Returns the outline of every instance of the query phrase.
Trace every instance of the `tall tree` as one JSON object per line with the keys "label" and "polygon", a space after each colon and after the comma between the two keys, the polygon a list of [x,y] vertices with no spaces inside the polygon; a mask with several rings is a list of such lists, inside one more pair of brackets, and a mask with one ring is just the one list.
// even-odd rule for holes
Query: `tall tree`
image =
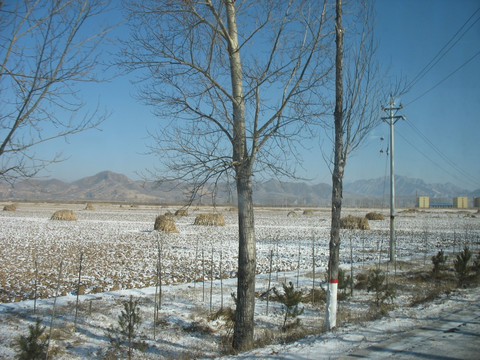
{"label": "tall tree", "polygon": [[352,152],[362,144],[367,134],[381,122],[379,109],[385,98],[383,84],[385,79],[381,75],[375,61],[375,46],[373,34],[372,8],[368,1],[363,2],[350,14],[356,14],[353,24],[347,27],[352,35],[347,56],[344,55],[344,39],[345,29],[342,23],[342,17],[343,7],[342,0],[336,0],[336,8],[335,31],[336,37],[335,70],[334,143],[333,167],[332,176],[332,194],[331,227],[329,249],[327,302],[326,307],[326,330],[333,329],[336,325],[338,277],[340,242],[340,224],[342,205],[343,179],[348,156]]}
{"label": "tall tree", "polygon": [[59,154],[46,158],[38,156],[35,150],[39,144],[70,135],[95,127],[105,118],[105,114],[100,114],[98,110],[88,112],[83,116],[78,115],[84,106],[76,91],[75,84],[98,80],[94,72],[99,62],[98,46],[104,39],[108,29],[97,26],[94,20],[107,9],[108,2],[97,0],[90,1],[84,0],[26,0],[0,3],[0,179],[13,182],[20,178],[30,177],[49,164],[60,160]]}
{"label": "tall tree", "polygon": [[331,228],[329,248],[328,277],[326,325],[328,330],[336,326],[336,315],[338,280],[339,254],[340,244],[340,225],[342,202],[343,182],[343,178],[346,159],[344,155],[344,127],[343,121],[344,117],[343,100],[343,40],[344,30],[342,26],[342,0],[336,0],[336,18],[335,23],[336,45],[335,68],[335,99],[334,122],[334,166],[332,176],[332,197]]}
{"label": "tall tree", "polygon": [[326,2],[296,1],[236,1],[232,0],[148,1],[144,0],[127,4],[132,35],[125,45],[121,61],[128,70],[143,70],[143,76],[139,80],[141,97],[166,124],[154,135],[153,151],[158,152],[163,163],[161,178],[188,181],[192,186],[194,196],[203,187],[211,183],[216,184],[227,176],[234,177],[237,192],[239,235],[237,306],[233,345],[234,349],[241,351],[253,346],[254,322],[256,255],[252,185],[253,175],[261,170],[270,170],[277,174],[290,174],[294,168],[289,161],[294,142],[305,136],[304,130],[315,120],[321,106],[319,99],[312,90],[323,85],[330,68],[324,47],[330,39],[322,32],[326,16]]}

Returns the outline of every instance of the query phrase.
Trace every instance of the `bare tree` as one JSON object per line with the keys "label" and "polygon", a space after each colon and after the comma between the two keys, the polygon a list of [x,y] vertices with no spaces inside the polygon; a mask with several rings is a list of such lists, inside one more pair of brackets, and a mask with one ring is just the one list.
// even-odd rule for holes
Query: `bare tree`
{"label": "bare tree", "polygon": [[336,37],[336,49],[335,66],[336,70],[335,83],[334,138],[334,149],[332,179],[332,208],[328,271],[328,285],[326,311],[326,329],[330,330],[336,326],[337,296],[340,242],[340,224],[342,204],[343,178],[348,155],[360,146],[368,133],[381,122],[379,109],[385,98],[383,91],[383,79],[375,61],[375,46],[373,34],[372,8],[364,1],[356,10],[353,24],[347,28],[355,35],[355,29],[360,24],[360,32],[353,37],[355,42],[348,45],[347,56],[344,56],[344,39],[345,29],[342,24],[342,0],[336,0],[336,19],[335,23]]}
{"label": "bare tree", "polygon": [[106,10],[108,2],[97,0],[49,0],[45,1],[25,0],[0,3],[0,178],[6,181],[13,182],[20,178],[32,177],[47,165],[61,160],[61,154],[55,154],[48,158],[42,158],[35,153],[36,146],[54,139],[68,136],[97,126],[107,116],[94,109],[80,114],[84,106],[76,91],[75,83],[97,81],[94,71],[99,61],[98,46],[104,38],[108,29],[98,27],[96,23],[92,21]]}
{"label": "bare tree", "polygon": [[158,153],[164,167],[159,169],[162,179],[188,181],[192,186],[194,195],[203,187],[211,183],[217,184],[228,175],[235,179],[238,205],[239,239],[237,306],[233,345],[235,350],[245,350],[253,346],[256,259],[252,187],[253,175],[267,169],[280,175],[291,174],[295,169],[290,160],[295,157],[293,143],[305,136],[304,130],[308,129],[322,105],[315,90],[322,86],[331,67],[324,47],[331,38],[322,32],[326,18],[326,2],[296,1],[237,1],[231,0],[143,1],[127,4],[133,36],[126,43],[121,61],[129,70],[144,70],[139,80],[141,97],[165,123],[154,136],[153,150]]}

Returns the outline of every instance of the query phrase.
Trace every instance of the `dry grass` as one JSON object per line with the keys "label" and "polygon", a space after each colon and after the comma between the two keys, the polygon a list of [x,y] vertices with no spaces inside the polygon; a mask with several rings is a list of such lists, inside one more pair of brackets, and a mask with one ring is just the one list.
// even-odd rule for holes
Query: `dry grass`
{"label": "dry grass", "polygon": [[90,210],[92,211],[96,209],[94,207],[91,203],[87,203],[85,207],[85,210]]}
{"label": "dry grass", "polygon": [[195,218],[194,225],[215,226],[225,226],[225,220],[223,214],[200,214]]}
{"label": "dry grass", "polygon": [[290,211],[287,215],[287,217],[298,217],[298,214],[296,212],[292,211]]}
{"label": "dry grass", "polygon": [[355,229],[366,230],[370,230],[369,224],[367,218],[357,217],[350,215],[348,215],[348,216],[341,219],[340,223],[340,227],[343,229]]}
{"label": "dry grass", "polygon": [[166,232],[164,233],[179,233],[179,232],[172,217],[170,216],[164,215],[160,215],[156,218],[154,226],[154,230]]}
{"label": "dry grass", "polygon": [[366,214],[365,218],[369,220],[385,220],[385,216],[383,214],[374,212],[371,212]]}
{"label": "dry grass", "polygon": [[313,304],[311,303],[318,304],[322,304],[326,303],[326,292],[322,289],[317,288],[315,289],[309,289],[309,291],[308,292],[303,294],[302,297],[302,303],[305,304]]}
{"label": "dry grass", "polygon": [[8,204],[4,206],[3,211],[16,211],[18,207],[17,204]]}
{"label": "dry grass", "polygon": [[313,210],[307,209],[303,211],[303,215],[306,216],[313,216],[314,214]]}
{"label": "dry grass", "polygon": [[199,321],[195,321],[191,323],[182,327],[185,332],[192,333],[199,333],[203,335],[209,335],[214,334],[215,330],[207,324],[204,323]]}
{"label": "dry grass", "polygon": [[412,213],[421,212],[421,211],[415,208],[411,208],[407,209],[400,211],[400,213]]}
{"label": "dry grass", "polygon": [[76,215],[75,214],[72,210],[58,210],[51,216],[51,220],[73,221],[76,221],[77,219]]}
{"label": "dry grass", "polygon": [[176,217],[181,217],[188,216],[188,211],[185,209],[180,209],[176,211],[175,214]]}

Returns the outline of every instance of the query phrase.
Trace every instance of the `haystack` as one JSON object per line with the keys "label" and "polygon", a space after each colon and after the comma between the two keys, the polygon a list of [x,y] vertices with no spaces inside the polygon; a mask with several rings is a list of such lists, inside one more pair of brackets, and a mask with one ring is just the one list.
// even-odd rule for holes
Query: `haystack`
{"label": "haystack", "polygon": [[370,230],[369,224],[367,219],[365,218],[357,217],[350,215],[348,215],[348,216],[341,219],[340,222],[340,227],[343,229],[355,229],[366,230]]}
{"label": "haystack", "polygon": [[194,225],[217,226],[225,226],[225,220],[223,214],[200,214],[196,216],[195,220]]}
{"label": "haystack", "polygon": [[4,206],[3,211],[16,211],[17,209],[17,204],[8,204]]}
{"label": "haystack", "polygon": [[289,213],[288,211],[287,217],[298,217],[298,214],[296,212],[292,211],[290,211]]}
{"label": "haystack", "polygon": [[76,221],[77,219],[76,215],[75,214],[72,210],[58,210],[52,215],[51,220],[57,220],[72,221]]}
{"label": "haystack", "polygon": [[188,216],[188,211],[185,209],[180,209],[175,212],[175,216],[178,217]]}
{"label": "haystack", "polygon": [[179,232],[172,217],[163,215],[158,215],[155,221],[154,228],[154,230],[166,232],[164,233],[179,233]]}
{"label": "haystack", "polygon": [[313,216],[314,214],[313,210],[307,209],[303,211],[303,215],[306,216]]}
{"label": "haystack", "polygon": [[371,213],[367,213],[365,217],[369,220],[385,220],[385,216],[383,214],[374,212],[369,212]]}
{"label": "haystack", "polygon": [[93,210],[91,211],[95,210],[94,206],[90,203],[87,203],[85,207],[85,210]]}

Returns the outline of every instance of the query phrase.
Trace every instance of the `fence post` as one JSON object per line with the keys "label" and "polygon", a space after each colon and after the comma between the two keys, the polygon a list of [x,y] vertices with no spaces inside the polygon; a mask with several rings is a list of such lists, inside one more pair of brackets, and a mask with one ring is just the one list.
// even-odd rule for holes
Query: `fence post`
{"label": "fence post", "polygon": [[80,255],[79,266],[79,270],[77,286],[76,303],[75,313],[74,328],[74,332],[78,331],[77,330],[78,309],[79,299],[79,294],[81,282],[82,261],[83,259],[83,253],[82,251]]}
{"label": "fence post", "polygon": [[267,295],[267,299],[266,314],[268,317],[269,307],[269,301],[271,282],[272,265],[273,261],[273,249],[271,249],[270,256],[270,262],[269,275],[268,282]]}
{"label": "fence post", "polygon": [[56,302],[60,285],[61,279],[62,268],[63,264],[63,260],[62,259],[59,266],[59,270],[57,280],[57,285],[55,293],[53,306],[50,325],[49,334],[47,344],[46,354],[45,359],[48,360],[49,351],[49,347],[52,334],[52,331],[54,326],[54,322],[56,306]]}
{"label": "fence post", "polygon": [[211,261],[210,278],[210,302],[209,300],[210,308],[210,313],[212,310],[212,306],[213,288],[213,264],[214,266],[213,259],[213,254],[214,252],[213,247],[212,245],[211,254]]}

